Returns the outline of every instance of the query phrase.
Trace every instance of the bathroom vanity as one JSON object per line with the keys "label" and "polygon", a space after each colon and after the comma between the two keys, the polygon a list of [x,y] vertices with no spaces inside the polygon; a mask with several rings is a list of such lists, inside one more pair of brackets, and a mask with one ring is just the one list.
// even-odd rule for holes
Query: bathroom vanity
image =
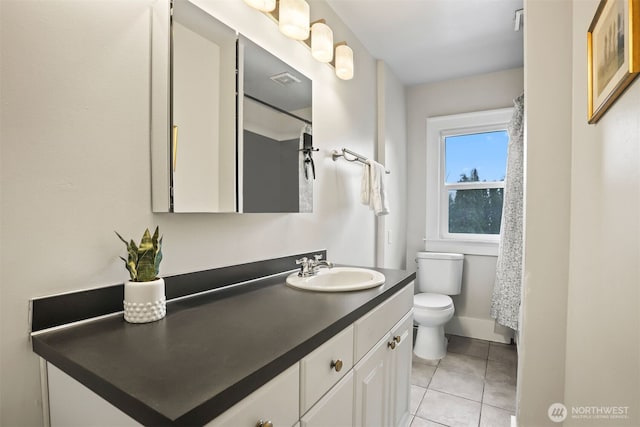
{"label": "bathroom vanity", "polygon": [[[32,334],[34,352],[41,356],[46,385],[44,398],[52,426],[121,425],[296,426],[330,426],[408,425],[412,338],[413,273],[397,270],[375,269],[385,274],[386,282],[375,288],[350,292],[314,292],[292,288],[284,283],[291,269],[278,273],[199,294],[172,299],[168,293],[173,281],[178,286],[189,282],[189,274],[167,279],[167,318],[148,324],[127,324],[118,313],[73,325],[41,330]],[[257,270],[248,263],[246,268]]]}

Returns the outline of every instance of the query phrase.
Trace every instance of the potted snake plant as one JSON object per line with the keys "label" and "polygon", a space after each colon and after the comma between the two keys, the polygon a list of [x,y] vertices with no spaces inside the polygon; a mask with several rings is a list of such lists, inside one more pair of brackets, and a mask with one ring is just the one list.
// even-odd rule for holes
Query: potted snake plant
{"label": "potted snake plant", "polygon": [[162,319],[166,314],[165,281],[159,277],[159,268],[162,257],[162,236],[159,236],[159,228],[157,226],[153,235],[146,229],[138,246],[132,239],[128,242],[116,231],[117,236],[125,243],[128,255],[127,259],[120,257],[124,262],[130,276],[130,280],[124,283],[124,317],[127,322],[134,323],[145,323]]}

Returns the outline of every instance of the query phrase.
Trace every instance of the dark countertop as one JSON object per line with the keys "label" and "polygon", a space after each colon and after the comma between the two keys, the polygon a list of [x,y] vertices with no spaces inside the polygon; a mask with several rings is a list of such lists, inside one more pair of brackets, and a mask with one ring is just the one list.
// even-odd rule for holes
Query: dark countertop
{"label": "dark countertop", "polygon": [[385,274],[386,282],[383,286],[361,291],[334,293],[310,292],[289,287],[285,283],[288,272],[232,288],[167,303],[167,316],[159,321],[146,324],[129,324],[119,315],[33,335],[33,348],[36,353],[74,378],[144,425],[200,425],[205,424],[298,361],[337,333],[408,284],[415,278],[415,273],[398,270],[375,269]]}

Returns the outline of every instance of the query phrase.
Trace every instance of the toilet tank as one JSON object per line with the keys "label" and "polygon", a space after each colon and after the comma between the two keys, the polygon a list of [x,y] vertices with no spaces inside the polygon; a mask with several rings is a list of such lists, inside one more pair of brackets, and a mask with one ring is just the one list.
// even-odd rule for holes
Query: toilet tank
{"label": "toilet tank", "polygon": [[448,295],[456,295],[461,293],[461,287],[464,255],[455,253],[418,252],[416,257],[417,267],[418,292],[426,292],[443,294]]}

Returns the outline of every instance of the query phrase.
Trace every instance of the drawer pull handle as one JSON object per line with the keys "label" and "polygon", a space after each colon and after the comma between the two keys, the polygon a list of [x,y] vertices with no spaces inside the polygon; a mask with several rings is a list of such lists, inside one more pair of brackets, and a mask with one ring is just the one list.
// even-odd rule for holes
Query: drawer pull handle
{"label": "drawer pull handle", "polygon": [[392,349],[393,350],[394,350],[396,346],[396,342],[393,340],[389,342],[388,343],[388,347]]}
{"label": "drawer pull handle", "polygon": [[396,343],[400,343],[401,341],[401,336],[395,336],[394,339]]}
{"label": "drawer pull handle", "polygon": [[336,372],[340,372],[343,366],[343,362],[339,359],[335,361],[332,361],[331,364],[331,368],[335,369]]}
{"label": "drawer pull handle", "polygon": [[256,425],[256,427],[273,427],[273,423],[270,421],[265,421],[261,419],[261,421],[260,419]]}

